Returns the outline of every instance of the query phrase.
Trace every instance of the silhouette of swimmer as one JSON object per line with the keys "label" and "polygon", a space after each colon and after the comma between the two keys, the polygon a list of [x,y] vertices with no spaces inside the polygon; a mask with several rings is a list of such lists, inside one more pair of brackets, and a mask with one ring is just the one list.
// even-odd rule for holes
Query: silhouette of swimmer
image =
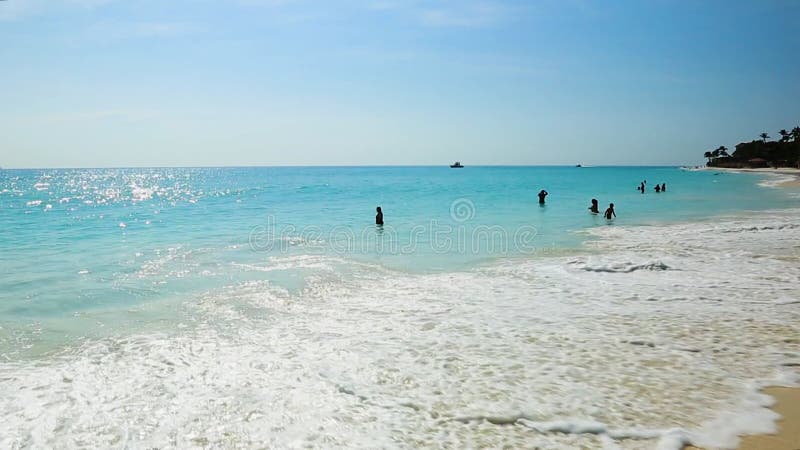
{"label": "silhouette of swimmer", "polygon": [[539,204],[545,204],[545,198],[548,194],[548,192],[544,190],[541,190],[538,194],[539,200]]}
{"label": "silhouette of swimmer", "polygon": [[382,210],[380,206],[379,205],[376,209],[377,215],[376,213],[375,221],[376,225],[384,225],[383,215]]}
{"label": "silhouette of swimmer", "polygon": [[592,214],[599,214],[598,200],[596,199],[591,199],[591,206],[588,208]]}
{"label": "silhouette of swimmer", "polygon": [[661,192],[661,188],[660,185],[656,184],[655,188],[654,189],[656,193],[660,193]]}
{"label": "silhouette of swimmer", "polygon": [[609,220],[616,216],[614,209],[614,204],[610,203],[609,207],[605,212],[604,217]]}
{"label": "silhouette of swimmer", "polygon": [[666,185],[667,184],[663,183],[661,185],[661,191],[664,192],[666,191]]}
{"label": "silhouette of swimmer", "polygon": [[642,182],[639,189],[643,195],[645,192],[645,182]]}

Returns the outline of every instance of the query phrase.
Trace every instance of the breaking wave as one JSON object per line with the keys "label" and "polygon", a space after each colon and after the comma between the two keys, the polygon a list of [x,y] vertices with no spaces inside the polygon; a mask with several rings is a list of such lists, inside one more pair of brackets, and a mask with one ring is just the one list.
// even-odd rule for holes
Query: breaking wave
{"label": "breaking wave", "polygon": [[93,340],[43,359],[0,362],[0,448],[145,447],[175,448],[208,447],[533,447],[556,448],[597,447],[680,449],[686,443],[734,449],[740,434],[773,431],[776,414],[768,409],[771,399],[757,391],[766,384],[793,384],[800,359],[800,304],[800,261],[798,211],[776,211],[752,217],[733,217],[693,224],[593,228],[585,255],[502,260],[468,271],[431,274],[411,274],[325,256],[299,256],[241,266],[248,271],[299,270],[308,275],[304,290],[290,291],[263,280],[233,284],[184,301],[176,326],[162,330]]}

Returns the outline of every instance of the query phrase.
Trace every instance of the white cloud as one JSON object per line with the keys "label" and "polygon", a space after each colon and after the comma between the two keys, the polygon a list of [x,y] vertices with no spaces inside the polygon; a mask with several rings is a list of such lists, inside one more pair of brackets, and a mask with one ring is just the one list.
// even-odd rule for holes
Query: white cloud
{"label": "white cloud", "polygon": [[512,14],[512,9],[507,3],[497,0],[471,1],[436,0],[375,0],[367,4],[367,9],[377,12],[391,12],[409,17],[421,25],[432,27],[485,27],[494,25],[507,19]]}
{"label": "white cloud", "polygon": [[96,23],[88,29],[88,33],[91,38],[106,40],[116,40],[142,38],[170,37],[191,34],[200,31],[201,28],[196,24],[184,22],[165,22],[161,21],[143,22],[137,22],[113,21],[109,20]]}
{"label": "white cloud", "polygon": [[94,123],[112,121],[123,121],[132,122],[152,119],[160,116],[156,111],[148,110],[110,109],[102,109],[100,110],[81,110],[49,113],[40,115],[21,116],[16,118],[22,123],[43,125],[65,123]]}
{"label": "white cloud", "polygon": [[390,0],[381,0],[375,1],[367,5],[368,9],[378,11],[396,10],[404,7],[405,5],[403,2]]}
{"label": "white cloud", "polygon": [[245,6],[271,7],[279,7],[298,2],[295,0],[239,0],[238,3]]}
{"label": "white cloud", "polygon": [[55,11],[73,8],[94,9],[117,0],[7,0],[5,1],[0,1],[0,21],[6,21],[19,20],[51,11]]}
{"label": "white cloud", "polygon": [[86,8],[95,8],[112,2],[116,0],[66,0],[66,3]]}
{"label": "white cloud", "polygon": [[425,9],[419,13],[419,19],[424,25],[446,27],[483,27],[492,25],[504,18],[505,9],[502,5],[496,2],[465,2],[451,4],[450,6]]}
{"label": "white cloud", "polygon": [[39,0],[15,1],[4,1],[0,2],[0,20],[7,21],[16,20],[39,12],[42,8],[45,2]]}

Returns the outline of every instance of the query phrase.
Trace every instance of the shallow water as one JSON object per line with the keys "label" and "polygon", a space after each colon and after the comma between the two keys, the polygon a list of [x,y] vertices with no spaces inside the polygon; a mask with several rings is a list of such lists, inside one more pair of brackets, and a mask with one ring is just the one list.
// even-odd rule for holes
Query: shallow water
{"label": "shallow water", "polygon": [[[763,383],[791,382],[800,363],[800,215],[791,192],[756,185],[754,176],[680,171],[676,169],[469,168],[458,171],[429,168],[297,169],[223,169],[3,172],[5,193],[0,195],[3,246],[0,303],[0,415],[3,419],[0,447],[162,447],[340,446],[361,447],[464,446],[674,448],[688,440],[703,445],[733,446],[736,432],[768,432],[775,418],[755,389]],[[380,203],[399,238],[433,216],[453,227],[452,240],[480,225],[497,225],[509,230],[535,226],[534,250],[468,252],[423,244],[406,254],[376,250],[344,252],[328,244],[332,240],[291,234],[286,249],[251,249],[252,229],[273,213],[276,224],[334,226],[340,220],[355,231],[362,221],[373,234],[372,207]],[[585,212],[587,195],[614,200],[620,217],[610,226]],[[667,194],[638,194],[633,188],[640,175],[668,182]],[[475,205],[467,221],[449,208],[461,197]],[[544,209],[531,200],[541,184],[552,193]],[[387,197],[369,197],[354,186],[369,186]],[[621,187],[612,182],[631,179]]]}
{"label": "shallow water", "polygon": [[[100,309],[121,309],[246,281],[267,279],[291,290],[304,288],[304,267],[252,269],[276,256],[329,255],[417,273],[466,269],[494,259],[518,255],[561,254],[579,247],[585,236],[573,232],[607,224],[600,216],[588,214],[589,199],[598,197],[601,208],[615,201],[619,226],[694,220],[728,212],[792,207],[797,202],[778,190],[753,185],[754,175],[684,171],[673,168],[474,167],[459,169],[424,167],[397,168],[367,168],[100,169],[0,171],[0,262],[5,269],[0,274],[0,318],[41,319]],[[642,179],[669,184],[666,194],[640,194],[634,189]],[[388,224],[381,230],[373,226],[374,207],[381,204]],[[538,206],[535,195],[541,187],[551,192],[545,207]]]}

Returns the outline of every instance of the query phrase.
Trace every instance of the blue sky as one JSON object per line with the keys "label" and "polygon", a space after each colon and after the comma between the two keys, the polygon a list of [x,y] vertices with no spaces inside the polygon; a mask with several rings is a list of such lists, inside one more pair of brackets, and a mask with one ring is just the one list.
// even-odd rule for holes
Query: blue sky
{"label": "blue sky", "polygon": [[469,164],[701,164],[704,151],[800,125],[800,1],[627,1],[375,0],[371,1],[229,0],[7,0],[0,2],[0,167],[445,164],[457,159]]}

